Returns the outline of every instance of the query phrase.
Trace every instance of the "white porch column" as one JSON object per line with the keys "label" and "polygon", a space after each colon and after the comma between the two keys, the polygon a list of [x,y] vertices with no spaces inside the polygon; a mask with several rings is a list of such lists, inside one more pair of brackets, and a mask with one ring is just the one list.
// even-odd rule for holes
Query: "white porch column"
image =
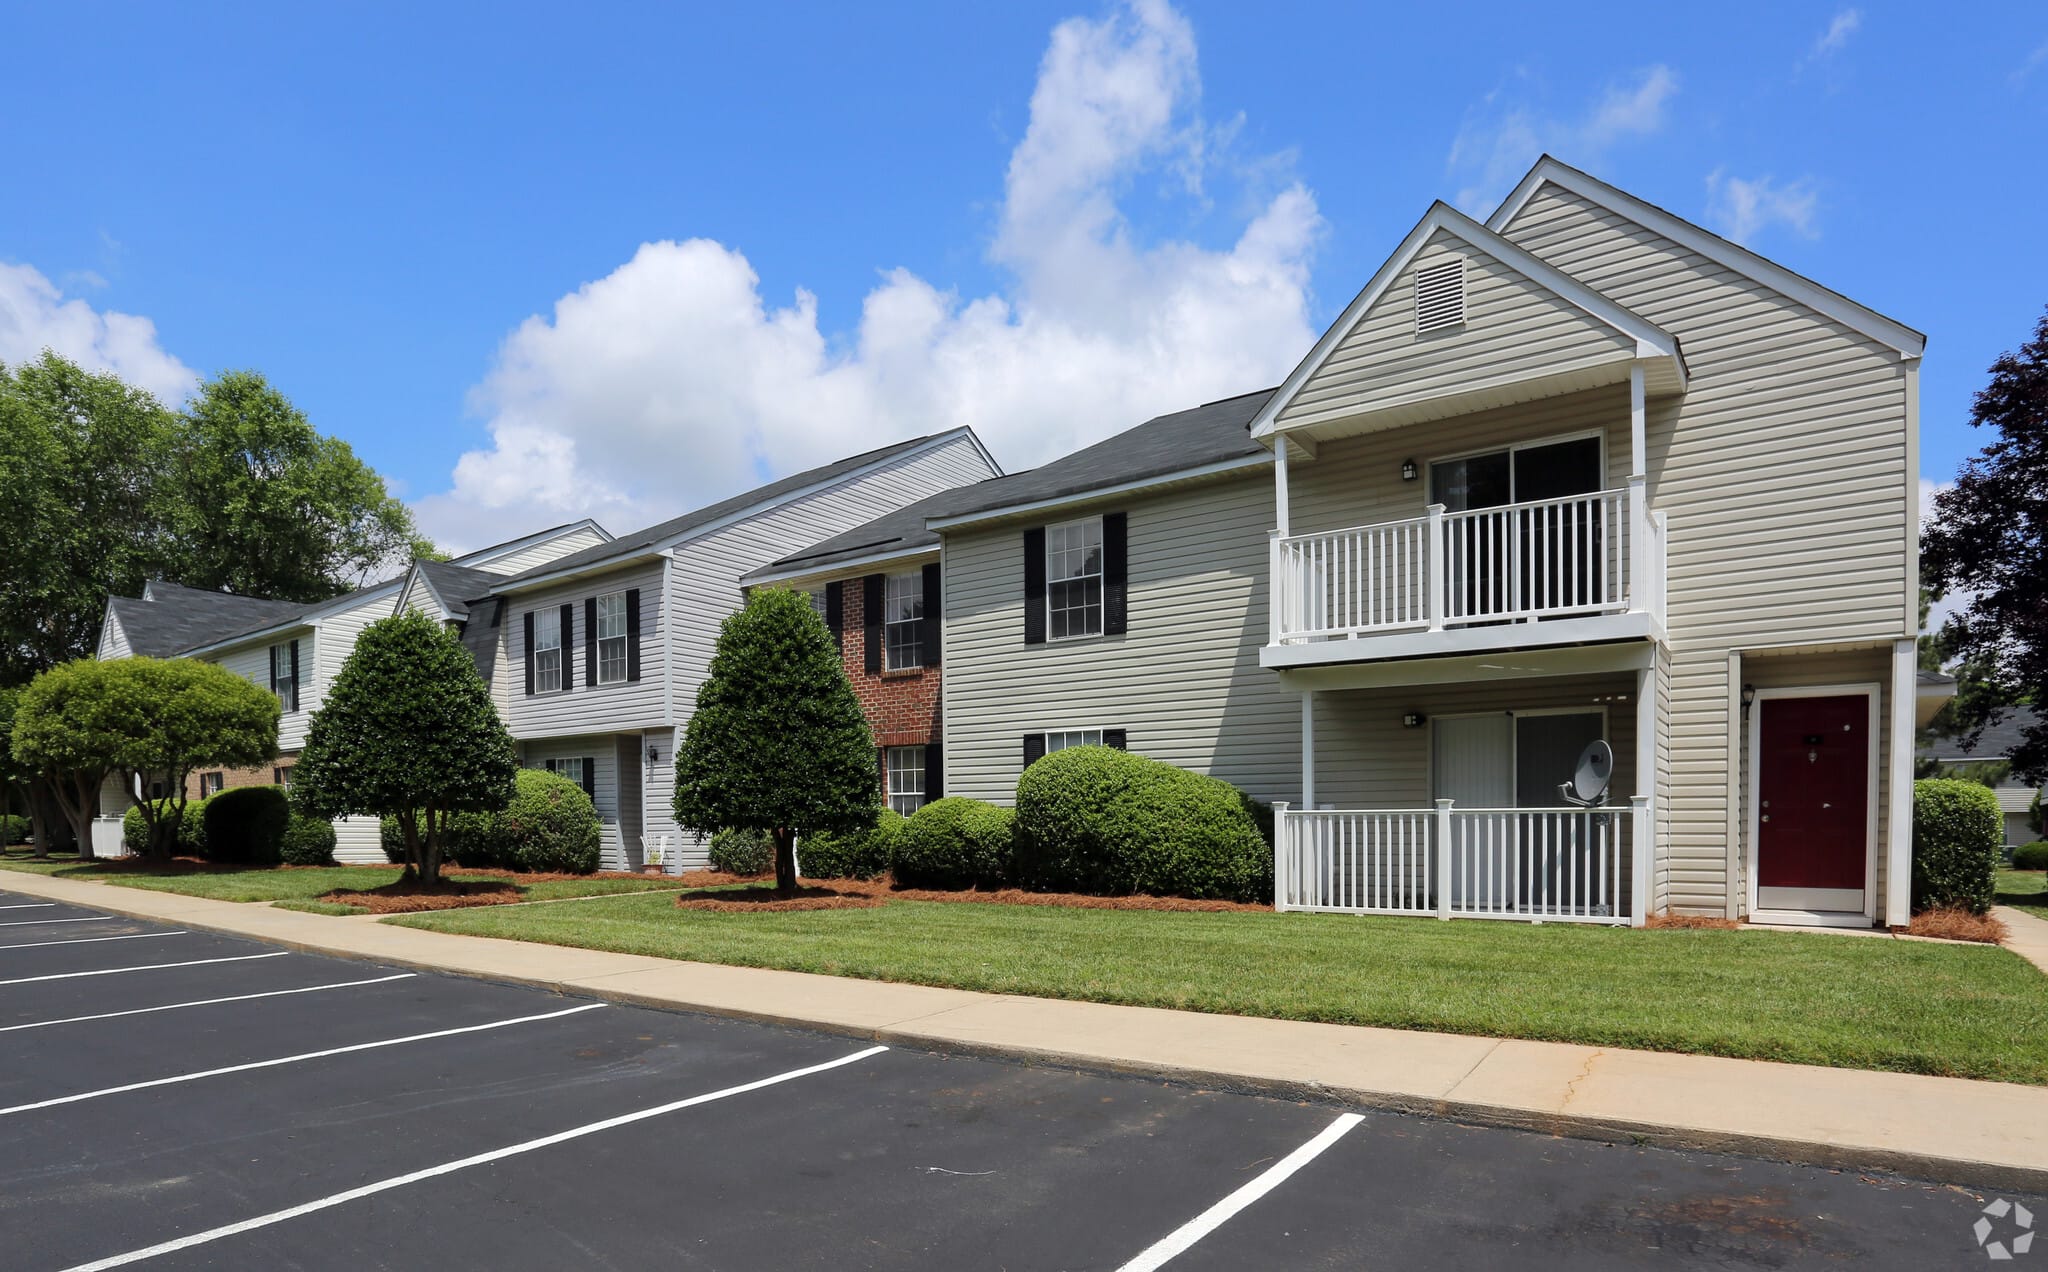
{"label": "white porch column", "polygon": [[1642,365],[1638,362],[1630,367],[1630,405],[1631,477],[1645,476],[1647,472],[1646,459],[1646,420],[1645,383]]}
{"label": "white porch column", "polygon": [[1290,529],[1288,445],[1284,435],[1275,435],[1275,464],[1274,468],[1276,484],[1275,501],[1276,523],[1280,537],[1288,537]]}
{"label": "white porch column", "polygon": [[1316,812],[1315,773],[1314,691],[1305,689],[1302,694],[1302,812]]}
{"label": "white porch column", "polygon": [[1917,683],[1917,642],[1911,638],[1895,641],[1891,682],[1889,745],[1889,802],[1887,828],[1884,922],[1889,927],[1905,927],[1910,921],[1910,887],[1913,785]]}
{"label": "white porch column", "polygon": [[1656,820],[1656,794],[1660,746],[1659,715],[1660,682],[1656,663],[1663,655],[1653,645],[1651,664],[1637,671],[1634,820],[1634,839],[1632,845],[1632,924],[1639,925],[1647,920],[1649,907],[1653,903],[1652,876],[1657,863]]}

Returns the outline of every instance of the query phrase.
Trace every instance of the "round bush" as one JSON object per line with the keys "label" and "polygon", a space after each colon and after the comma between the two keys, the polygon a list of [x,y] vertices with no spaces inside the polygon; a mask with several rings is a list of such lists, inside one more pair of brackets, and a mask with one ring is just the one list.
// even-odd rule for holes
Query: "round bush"
{"label": "round bush", "polygon": [[[261,866],[278,865],[282,841],[291,817],[290,803],[282,787],[265,785],[227,789],[209,798],[199,820],[204,828],[203,856],[212,861]],[[188,806],[186,818],[193,816]]]}
{"label": "round bush", "polygon": [[[175,855],[205,857],[206,839],[204,828],[204,814],[211,797],[188,800],[184,807],[181,821],[175,833],[173,850]],[[144,853],[148,846],[148,826],[139,807],[131,803],[122,818],[124,850],[132,854]]]}
{"label": "round bush", "polygon": [[2014,848],[2012,859],[2012,868],[2016,870],[2048,870],[2048,841],[2037,841]]}
{"label": "round bush", "polygon": [[20,844],[28,842],[30,831],[30,820],[27,816],[13,815],[0,816],[0,846]]}
{"label": "round bush", "polygon": [[337,839],[333,824],[326,820],[293,814],[280,844],[280,856],[283,864],[298,866],[329,866],[335,864],[334,855]]}
{"label": "round bush", "polygon": [[712,870],[738,875],[758,875],[773,869],[774,857],[772,838],[765,832],[749,829],[731,828],[714,833],[707,846],[709,865]]}
{"label": "round bush", "polygon": [[818,832],[802,836],[798,844],[799,873],[804,877],[819,879],[869,879],[892,868],[896,843],[908,820],[892,810],[883,809],[876,825],[869,830],[844,834]]}
{"label": "round bush", "polygon": [[1230,784],[1106,746],[1064,748],[1029,765],[1020,779],[1017,792],[1018,874],[1027,887],[1122,896],[1134,893],[1251,902],[1271,900],[1273,856],[1245,797]]}
{"label": "round bush", "polygon": [[1992,790],[1976,782],[1953,779],[1926,779],[1914,784],[1912,880],[1912,906],[1915,912],[1938,907],[1959,907],[1981,915],[1990,907],[1994,893],[1994,879],[2003,839],[2003,816]]}
{"label": "round bush", "polygon": [[454,846],[451,854],[466,868],[494,868],[533,872],[592,873],[600,863],[600,822],[593,803],[578,783],[558,774],[536,769],[522,769],[516,774],[514,795],[506,808],[490,813],[457,814],[452,823]]}
{"label": "round bush", "polygon": [[1002,887],[1012,877],[1015,817],[1011,810],[964,797],[947,797],[923,806],[905,821],[895,841],[892,869],[898,882],[907,886],[944,889]]}

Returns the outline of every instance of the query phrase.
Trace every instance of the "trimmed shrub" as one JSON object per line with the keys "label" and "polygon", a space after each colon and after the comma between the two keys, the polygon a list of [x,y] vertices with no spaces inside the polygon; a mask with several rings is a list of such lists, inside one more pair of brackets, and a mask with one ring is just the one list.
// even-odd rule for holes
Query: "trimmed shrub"
{"label": "trimmed shrub", "polygon": [[505,808],[496,812],[457,814],[451,823],[453,856],[464,868],[492,868],[534,872],[594,873],[600,862],[600,822],[593,803],[578,783],[562,775],[536,769],[521,769],[515,777],[515,795]]}
{"label": "trimmed shrub", "polygon": [[[204,828],[204,812],[212,797],[188,800],[184,807],[181,821],[175,835],[175,855],[201,857],[206,855],[206,838]],[[139,807],[131,803],[122,818],[124,850],[132,854],[140,854],[148,849],[148,827]]]}
{"label": "trimmed shrub", "polygon": [[1026,886],[1040,889],[1114,895],[1145,894],[1257,902],[1272,898],[1272,856],[1249,801],[1230,784],[1106,746],[1064,748],[1031,764],[1020,779],[1017,792],[1018,874]]}
{"label": "trimmed shrub", "polygon": [[710,869],[737,875],[759,875],[772,869],[774,860],[774,842],[766,831],[731,828],[717,832],[712,836],[707,847]]}
{"label": "trimmed shrub", "polygon": [[30,831],[30,818],[19,815],[0,815],[0,846],[20,844],[28,842]]}
{"label": "trimmed shrub", "polygon": [[276,786],[252,786],[225,790],[208,799],[200,821],[204,828],[203,854],[209,861],[264,866],[279,864],[281,844],[292,814],[284,788]]}
{"label": "trimmed shrub", "polygon": [[907,886],[945,889],[1003,887],[1013,874],[1015,815],[1010,809],[963,797],[946,797],[919,808],[902,826],[895,840],[892,869],[898,882]]}
{"label": "trimmed shrub", "polygon": [[334,855],[337,839],[333,824],[327,820],[293,814],[278,847],[282,864],[298,866],[327,866],[335,864]]}
{"label": "trimmed shrub", "polygon": [[2037,841],[2014,848],[2012,856],[2012,868],[2016,870],[2048,870],[2048,841]]}
{"label": "trimmed shrub", "polygon": [[803,835],[798,842],[799,875],[816,879],[870,879],[892,868],[897,841],[908,819],[886,808],[879,815],[876,826],[866,831],[836,834],[820,832]]}
{"label": "trimmed shrub", "polygon": [[1926,779],[1914,784],[1912,882],[1912,907],[1914,911],[1953,906],[1981,915],[1991,905],[1994,893],[1994,876],[2003,840],[2003,815],[1991,790],[1975,782],[1955,779]]}
{"label": "trimmed shrub", "polygon": [[[407,862],[402,832],[397,817],[387,815],[379,819],[379,834],[380,844],[388,863],[404,866]],[[476,814],[453,814],[443,834],[443,858],[455,858],[458,854],[461,833],[465,828],[474,824]],[[462,858],[463,864],[473,869],[501,868],[501,864],[484,858],[474,862]]]}

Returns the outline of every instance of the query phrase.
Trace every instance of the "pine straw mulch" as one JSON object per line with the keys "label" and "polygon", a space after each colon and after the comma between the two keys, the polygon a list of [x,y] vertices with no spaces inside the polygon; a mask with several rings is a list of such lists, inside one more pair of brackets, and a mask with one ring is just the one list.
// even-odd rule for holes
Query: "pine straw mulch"
{"label": "pine straw mulch", "polygon": [[[320,895],[318,901],[350,907],[371,914],[396,914],[519,903],[526,900],[526,886],[534,883],[602,879],[647,879],[655,876],[630,872],[599,872],[581,875],[563,872],[532,872],[468,871],[448,866],[451,872],[485,876],[461,880],[444,879],[431,887],[405,879],[373,889],[339,889]],[[733,875],[715,871],[695,871],[664,878],[681,887],[700,887],[757,882],[769,876]],[[600,893],[594,896],[630,894]]]}
{"label": "pine straw mulch", "polygon": [[1644,926],[1650,930],[1738,930],[1742,926],[1738,921],[1716,916],[1676,914],[1668,910],[1663,913],[1651,916]]}
{"label": "pine straw mulch", "polygon": [[761,913],[872,908],[896,900],[1140,911],[1270,913],[1271,906],[1220,900],[1204,900],[1140,895],[1116,896],[1036,892],[1012,888],[996,890],[942,890],[899,887],[886,877],[869,880],[802,880],[795,896],[781,897],[772,885],[733,890],[710,895],[678,895],[676,903],[679,908],[724,913]]}
{"label": "pine straw mulch", "polygon": [[1949,940],[1999,944],[2008,936],[2007,927],[2002,921],[1988,914],[1979,915],[1958,907],[1944,907],[1932,909],[1913,915],[1906,931],[1911,935]]}

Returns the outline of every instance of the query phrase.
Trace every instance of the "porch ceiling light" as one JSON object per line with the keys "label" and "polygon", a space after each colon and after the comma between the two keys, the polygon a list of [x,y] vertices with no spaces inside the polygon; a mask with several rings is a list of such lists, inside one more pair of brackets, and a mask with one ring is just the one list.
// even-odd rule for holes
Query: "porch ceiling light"
{"label": "porch ceiling light", "polygon": [[1401,476],[1404,481],[1412,481],[1417,479],[1419,472],[1417,463],[1412,459],[1405,459],[1401,465]]}

